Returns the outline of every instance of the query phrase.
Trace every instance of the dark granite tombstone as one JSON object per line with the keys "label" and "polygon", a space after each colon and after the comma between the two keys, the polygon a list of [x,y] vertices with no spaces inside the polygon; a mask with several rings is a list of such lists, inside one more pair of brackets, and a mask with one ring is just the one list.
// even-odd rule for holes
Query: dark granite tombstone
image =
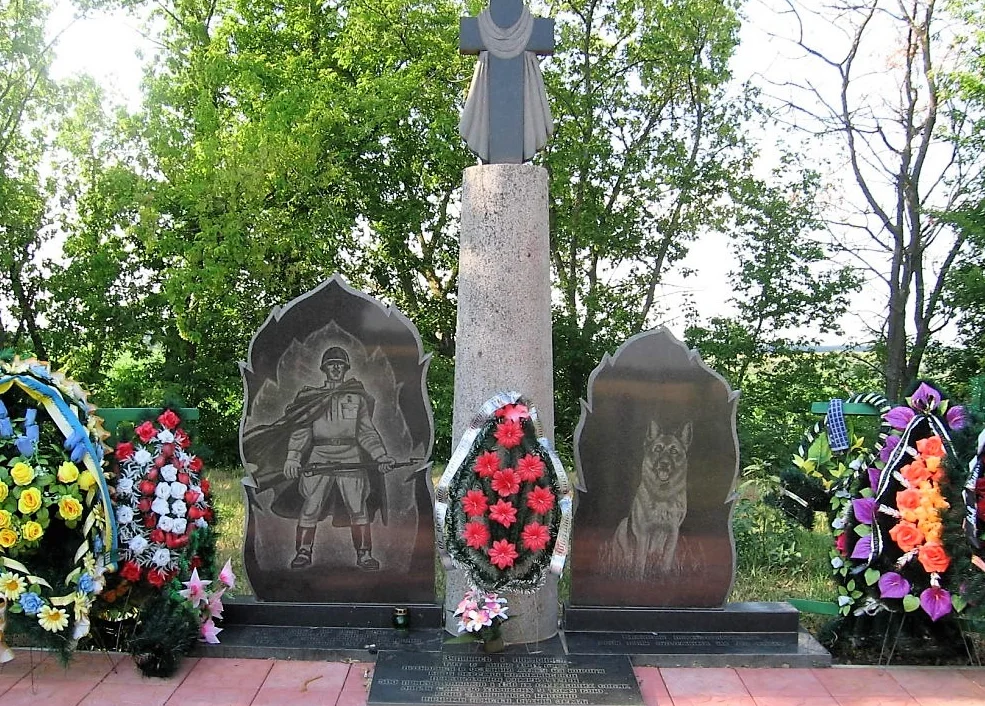
{"label": "dark granite tombstone", "polygon": [[653,608],[723,606],[734,578],[735,552],[729,523],[738,468],[738,448],[735,426],[737,396],[723,378],[703,364],[698,354],[687,349],[664,328],[632,337],[611,357],[606,356],[590,377],[588,396],[576,432],[576,459],[580,491],[573,539],[571,606],[627,606]]}
{"label": "dark granite tombstone", "polygon": [[337,275],[310,292],[274,311],[253,338],[246,363],[240,364],[246,393],[240,432],[241,459],[246,469],[247,519],[245,567],[257,600],[312,603],[403,604],[434,601],[434,544],[429,459],[433,443],[433,418],[424,380],[429,363],[416,328],[403,314],[352,288]]}

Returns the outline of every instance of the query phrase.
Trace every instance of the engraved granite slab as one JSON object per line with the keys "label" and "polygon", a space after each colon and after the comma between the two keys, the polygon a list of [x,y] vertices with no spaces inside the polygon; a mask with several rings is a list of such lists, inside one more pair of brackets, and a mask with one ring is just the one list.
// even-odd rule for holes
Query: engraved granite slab
{"label": "engraved granite slab", "polygon": [[425,382],[429,361],[416,328],[400,312],[349,286],[337,274],[310,292],[273,311],[251,341],[247,362],[241,364],[245,395],[240,431],[240,454],[246,471],[247,523],[244,558],[247,574],[258,601],[399,604],[434,601],[434,543],[429,465],[434,425]]}
{"label": "engraved granite slab", "polygon": [[510,654],[474,655],[392,652],[380,652],[368,700],[369,705],[441,704],[447,706],[494,704],[502,706],[536,705],[541,706],[570,706],[588,704],[611,706],[642,706],[643,700],[629,658],[604,655],[587,657]]}
{"label": "engraved granite slab", "polygon": [[735,429],[736,394],[722,377],[704,365],[696,351],[690,351],[664,328],[633,336],[610,357],[606,356],[590,377],[588,399],[584,404],[575,437],[576,465],[579,476],[579,502],[574,525],[571,586],[571,606],[714,607],[723,605],[734,579],[735,556],[730,520],[738,468],[738,444]]}

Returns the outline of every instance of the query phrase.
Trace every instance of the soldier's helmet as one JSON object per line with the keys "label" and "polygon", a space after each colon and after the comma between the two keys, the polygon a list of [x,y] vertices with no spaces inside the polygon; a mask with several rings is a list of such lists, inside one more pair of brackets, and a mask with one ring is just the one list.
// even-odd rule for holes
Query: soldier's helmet
{"label": "soldier's helmet", "polygon": [[350,365],[348,354],[342,347],[334,346],[326,350],[323,355],[320,368],[324,369],[330,362],[341,362],[348,368]]}

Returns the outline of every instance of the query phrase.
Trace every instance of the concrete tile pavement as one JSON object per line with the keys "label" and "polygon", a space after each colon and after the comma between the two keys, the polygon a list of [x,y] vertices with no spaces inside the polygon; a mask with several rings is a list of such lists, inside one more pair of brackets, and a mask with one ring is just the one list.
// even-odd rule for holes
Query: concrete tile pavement
{"label": "concrete tile pavement", "polygon": [[[76,706],[82,704],[158,706],[306,706],[365,706],[374,664],[359,662],[311,662],[213,658],[186,659],[177,675],[170,679],[143,678],[128,656],[114,653],[80,653],[65,670],[51,654],[35,650],[18,650],[16,660],[0,667],[0,706]],[[720,704],[724,706],[985,706],[985,668],[861,667],[836,667],[821,669],[675,668],[639,667],[635,669],[646,706],[691,706]]]}

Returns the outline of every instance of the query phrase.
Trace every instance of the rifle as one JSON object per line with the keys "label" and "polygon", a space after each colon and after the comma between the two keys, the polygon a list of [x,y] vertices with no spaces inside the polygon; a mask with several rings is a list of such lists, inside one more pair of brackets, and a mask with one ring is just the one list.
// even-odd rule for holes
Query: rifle
{"label": "rifle", "polygon": [[[310,464],[302,467],[302,473],[330,474],[342,471],[365,470],[378,470],[379,462],[370,462],[337,463],[321,464]],[[283,468],[269,470],[251,475],[257,492],[262,492],[279,484],[289,479],[284,476]],[[405,461],[393,463],[392,469],[403,468],[422,464],[426,460],[422,458],[412,458]]]}

